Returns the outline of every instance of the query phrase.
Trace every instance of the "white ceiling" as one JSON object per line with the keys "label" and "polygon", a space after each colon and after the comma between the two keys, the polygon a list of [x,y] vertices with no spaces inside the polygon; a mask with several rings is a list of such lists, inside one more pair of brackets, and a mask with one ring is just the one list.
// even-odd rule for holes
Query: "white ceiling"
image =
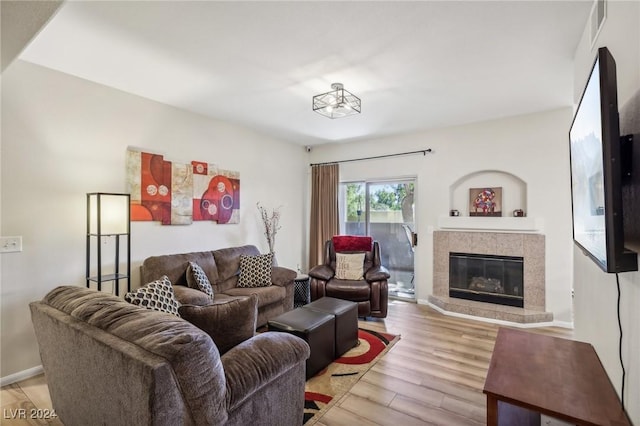
{"label": "white ceiling", "polygon": [[[239,124],[302,145],[352,141],[534,112],[573,105],[573,56],[585,26],[591,6],[591,1],[385,1],[369,2],[351,1],[231,2],[203,1],[67,2],[21,54],[21,59],[190,111]],[[328,91],[332,82],[339,82],[362,99],[362,115],[332,120],[311,111],[311,96]]]}

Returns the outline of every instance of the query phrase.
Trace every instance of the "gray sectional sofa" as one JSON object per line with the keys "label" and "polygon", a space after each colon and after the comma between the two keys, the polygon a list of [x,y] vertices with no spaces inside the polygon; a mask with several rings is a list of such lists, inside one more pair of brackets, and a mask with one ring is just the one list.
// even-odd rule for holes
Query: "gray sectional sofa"
{"label": "gray sectional sofa", "polygon": [[[258,296],[224,299],[212,302],[206,306],[184,305],[180,307],[181,317],[136,306],[112,295],[81,287],[65,286],[54,289],[41,300],[30,304],[32,319],[54,410],[66,426],[116,425],[301,425],[303,420],[305,373],[305,361],[309,354],[309,347],[303,340],[288,333],[265,332],[254,336]],[[183,318],[188,318],[197,323],[197,327]]]}

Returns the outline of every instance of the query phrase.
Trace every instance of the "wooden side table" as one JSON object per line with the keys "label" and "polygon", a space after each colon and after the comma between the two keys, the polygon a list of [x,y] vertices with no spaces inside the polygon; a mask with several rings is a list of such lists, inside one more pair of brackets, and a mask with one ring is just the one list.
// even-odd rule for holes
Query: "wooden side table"
{"label": "wooden side table", "polygon": [[311,302],[310,289],[310,283],[309,276],[305,274],[299,274],[294,280],[294,308],[296,308],[307,304]]}
{"label": "wooden side table", "polygon": [[592,345],[586,343],[500,327],[497,337],[483,391],[487,396],[487,426],[521,424],[525,425],[540,424],[540,413],[577,425],[608,425],[625,426],[631,424],[623,409],[618,396]]}

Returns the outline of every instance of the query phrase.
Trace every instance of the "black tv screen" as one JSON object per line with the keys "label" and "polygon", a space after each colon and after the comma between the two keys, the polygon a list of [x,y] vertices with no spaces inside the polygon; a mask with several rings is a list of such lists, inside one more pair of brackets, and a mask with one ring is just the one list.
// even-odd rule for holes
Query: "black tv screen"
{"label": "black tv screen", "polygon": [[608,49],[603,47],[599,49],[570,130],[571,186],[572,191],[573,235],[575,243],[606,272],[620,272],[637,270],[637,254],[624,248],[624,239],[622,197],[622,174],[620,152],[620,136],[617,100],[616,64]]}

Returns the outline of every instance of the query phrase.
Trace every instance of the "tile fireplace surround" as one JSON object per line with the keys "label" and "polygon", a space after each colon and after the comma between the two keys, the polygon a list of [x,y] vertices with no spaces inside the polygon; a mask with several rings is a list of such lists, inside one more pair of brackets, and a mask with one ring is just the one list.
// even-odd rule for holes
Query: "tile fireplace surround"
{"label": "tile fireplace surround", "polygon": [[[541,234],[521,233],[434,231],[434,271],[433,294],[429,296],[429,302],[444,311],[516,323],[529,324],[554,321],[552,313],[545,312],[545,236]],[[455,252],[504,256],[518,256],[524,258],[524,308],[520,308],[449,297],[449,252]]]}

